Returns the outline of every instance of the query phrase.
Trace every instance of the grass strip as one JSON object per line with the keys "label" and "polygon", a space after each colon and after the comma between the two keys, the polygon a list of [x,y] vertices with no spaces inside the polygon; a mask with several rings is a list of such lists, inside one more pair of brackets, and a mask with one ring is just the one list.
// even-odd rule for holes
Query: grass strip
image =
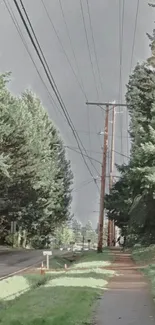
{"label": "grass strip", "polygon": [[[26,278],[33,290],[28,292],[14,300],[6,309],[2,309],[0,313],[0,325],[51,325],[87,325],[91,324],[92,312],[95,300],[103,293],[103,290],[107,284],[108,274],[108,270],[100,270],[99,272],[98,266],[94,267],[91,267],[91,261],[93,265],[95,261],[103,264],[112,260],[111,255],[107,252],[104,254],[98,254],[95,252],[89,252],[83,254],[76,263],[77,269],[74,268],[74,263],[73,263],[69,272],[62,272],[61,267],[59,272],[48,274],[45,280],[44,276],[26,275]],[[87,270],[78,269],[79,263],[85,263],[87,262],[89,266]],[[109,273],[109,277],[113,274]]]}

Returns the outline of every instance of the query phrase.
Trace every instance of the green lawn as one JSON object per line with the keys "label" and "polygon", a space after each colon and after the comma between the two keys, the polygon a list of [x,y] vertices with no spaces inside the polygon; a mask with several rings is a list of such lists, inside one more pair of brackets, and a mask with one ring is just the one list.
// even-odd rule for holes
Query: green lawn
{"label": "green lawn", "polygon": [[55,269],[63,269],[65,264],[68,264],[66,265],[70,266],[72,262],[69,260],[73,259],[72,255],[73,254],[69,253],[67,254],[65,255],[67,256],[55,256],[50,259],[50,268]]}
{"label": "green lawn", "polygon": [[[4,308],[4,304],[0,305],[1,309],[0,314],[0,325],[79,325],[88,325],[92,324],[91,320],[94,303],[99,295],[103,294],[103,289],[106,287],[108,278],[113,275],[114,272],[99,268],[106,265],[112,261],[112,257],[107,250],[102,254],[98,254],[95,252],[88,252],[83,254],[76,262],[72,262],[70,269],[66,272],[61,268],[59,270],[50,273],[45,276],[40,276],[30,275],[26,277],[32,289],[28,292],[17,298],[11,301]],[[87,269],[82,268],[82,264],[87,265]],[[96,266],[93,265],[96,261]]]}
{"label": "green lawn", "polygon": [[138,248],[133,250],[132,255],[132,256],[135,261],[136,262],[140,264],[145,264],[150,263],[154,261],[155,263],[155,246],[153,245],[148,247],[144,247]]}
{"label": "green lawn", "polygon": [[151,284],[153,296],[154,300],[155,298],[155,264],[151,264],[149,265],[145,268],[142,269],[143,272],[149,280]]}
{"label": "green lawn", "polygon": [[48,288],[40,288],[33,290],[17,299],[15,303],[6,310],[1,312],[1,324],[10,325],[44,325],[68,325],[72,324],[76,325],[85,324],[90,324],[89,322],[91,307],[95,299],[99,295],[99,290],[95,289],[87,288],[69,287],[71,288],[62,287]]}
{"label": "green lawn", "polygon": [[[66,263],[68,267],[70,267],[75,264],[80,262],[83,263],[90,262],[94,262],[102,260],[109,261],[113,261],[113,255],[106,249],[105,248],[102,254],[97,254],[97,252],[95,251],[91,251],[75,253],[69,252],[61,256],[55,256],[50,259],[50,268],[59,270],[60,269],[64,268],[64,266]],[[102,259],[101,257],[102,255]]]}
{"label": "green lawn", "polygon": [[133,259],[134,259],[136,263],[141,265],[141,270],[151,283],[152,291],[154,299],[155,299],[155,247],[153,244],[152,246],[139,248],[138,249],[134,249],[132,253]]}

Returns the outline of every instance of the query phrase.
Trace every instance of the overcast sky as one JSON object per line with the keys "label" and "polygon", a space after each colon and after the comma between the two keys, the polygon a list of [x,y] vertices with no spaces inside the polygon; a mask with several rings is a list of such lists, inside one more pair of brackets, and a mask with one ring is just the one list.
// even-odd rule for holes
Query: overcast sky
{"label": "overcast sky", "polygon": [[[57,33],[57,36],[48,17],[41,0],[23,0],[32,23],[60,92],[76,129],[89,155],[98,161],[93,163],[97,171],[88,163],[95,178],[101,171],[101,146],[103,142],[103,137],[96,134],[103,129],[104,121],[104,115],[100,108],[93,106],[89,107],[85,106],[86,99],[80,88],[79,83],[82,87],[89,101],[119,101],[120,52],[119,35],[120,31],[119,18],[119,0],[88,0],[100,73],[102,84],[101,85],[96,62],[86,0],[82,0],[84,16],[87,32],[92,64],[90,60],[80,4],[80,0],[61,0],[65,18],[63,18],[59,0],[43,0]],[[31,88],[39,96],[50,116],[60,131],[66,146],[78,147],[69,127],[56,107],[53,107],[46,90],[38,75],[34,66],[23,44],[3,1],[1,0],[0,9],[0,68],[0,72],[12,71],[12,81],[9,87],[15,94],[19,94],[27,88]],[[71,161],[74,178],[74,187],[78,190],[73,192],[73,198],[72,211],[79,220],[84,223],[88,220],[92,221],[95,227],[98,217],[98,212],[92,212],[99,210],[99,194],[95,185],[80,155],[68,149],[68,156]],[[140,0],[133,60],[133,66],[139,61],[144,60],[149,54],[149,43],[145,32],[152,33],[155,11],[149,7],[146,0]],[[120,0],[125,3],[123,36],[122,67],[122,76],[123,94],[129,75],[136,14],[137,0]],[[116,114],[115,151],[128,156],[127,141],[127,115],[124,109],[124,114]],[[11,6],[29,47],[31,53],[45,82],[53,95],[45,75],[24,30],[22,23],[15,8],[13,0],[7,0]],[[127,162],[121,155],[115,153],[115,163]],[[123,131],[123,149],[121,145],[121,135]],[[65,21],[68,27],[69,35],[67,33]],[[64,53],[64,49],[67,54],[69,62]],[[109,149],[111,138],[109,135]],[[100,178],[98,184],[100,188]]]}

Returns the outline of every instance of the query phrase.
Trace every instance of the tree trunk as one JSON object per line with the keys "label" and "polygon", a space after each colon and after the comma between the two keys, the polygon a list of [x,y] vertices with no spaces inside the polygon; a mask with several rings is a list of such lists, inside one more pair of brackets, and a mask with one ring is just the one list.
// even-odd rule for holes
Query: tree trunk
{"label": "tree trunk", "polygon": [[23,230],[23,242],[22,247],[25,248],[26,248],[27,238],[27,234],[26,230]]}
{"label": "tree trunk", "polygon": [[22,231],[22,229],[20,226],[19,228],[17,240],[17,247],[21,247]]}

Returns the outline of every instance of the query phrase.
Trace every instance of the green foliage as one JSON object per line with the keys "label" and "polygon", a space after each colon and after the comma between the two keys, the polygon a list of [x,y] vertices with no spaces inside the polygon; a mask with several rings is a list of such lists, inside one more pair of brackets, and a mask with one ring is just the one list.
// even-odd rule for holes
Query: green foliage
{"label": "green foliage", "polygon": [[82,242],[82,238],[84,234],[85,236],[85,233],[83,233],[82,225],[81,222],[80,222],[76,219],[74,218],[72,221],[72,228],[74,241],[77,243],[81,243]]}
{"label": "green foliage", "polygon": [[106,196],[105,201],[106,207],[109,212],[109,218],[114,219],[118,226],[125,229],[131,241],[131,236],[132,234],[133,244],[139,242],[143,245],[144,244],[155,243],[155,73],[153,59],[155,63],[154,40],[154,34],[148,38],[151,40],[152,59],[142,64],[137,64],[134,71],[130,77],[127,87],[126,100],[128,109],[130,116],[130,128],[131,146],[130,159],[127,166],[117,166],[121,175],[119,180],[113,187],[111,194]]}
{"label": "green foliage", "polygon": [[72,224],[72,228],[74,236],[74,240],[76,243],[80,243],[84,241],[85,244],[87,244],[89,239],[91,241],[90,245],[97,243],[97,235],[95,230],[93,229],[91,221],[89,219],[88,222],[82,227],[82,223],[75,219],[73,219]]}
{"label": "green foliage", "polygon": [[92,226],[91,220],[90,222],[89,219],[85,227],[86,232],[85,233],[85,241],[88,242],[88,240],[91,240],[91,244],[93,244],[97,243],[97,239],[98,237]]}
{"label": "green foliage", "polygon": [[70,228],[66,225],[61,225],[63,226],[58,227],[55,232],[55,241],[57,247],[58,245],[58,247],[62,245],[63,246],[68,246],[74,239],[74,235],[72,229]]}
{"label": "green foliage", "polygon": [[83,240],[86,245],[88,245],[88,240],[91,240],[91,245],[95,245],[93,244],[97,243],[97,236],[98,238],[96,231],[93,229],[92,224],[89,220],[82,228],[82,226],[81,222],[74,218],[73,218],[71,223],[67,224],[68,223],[64,223],[60,226],[55,229],[54,236],[54,240],[56,247],[64,246],[68,247],[67,246],[73,247],[74,245],[70,244],[73,243],[82,245],[83,244]]}
{"label": "green foliage", "polygon": [[111,193],[105,197],[105,206],[108,211],[108,217],[115,220],[115,223],[118,227],[123,228],[129,220],[128,213],[129,206],[131,205],[131,200],[129,196],[129,192],[130,190],[128,184],[127,184],[125,175],[123,176],[122,176],[118,182],[116,182],[112,189]]}
{"label": "green foliage", "polygon": [[0,238],[2,243],[9,234],[11,220],[17,220],[18,240],[18,246],[23,245],[24,247],[28,244],[34,243],[34,246],[40,246],[41,236],[47,236],[52,233],[57,225],[68,220],[70,216],[72,174],[70,166],[70,162],[67,161],[62,141],[55,127],[45,111],[39,99],[31,92],[27,91],[19,98],[12,96],[6,87],[8,75],[0,75],[0,177],[0,226]]}
{"label": "green foliage", "polygon": [[132,252],[132,256],[135,262],[142,264],[154,263],[155,255],[155,246],[153,245],[151,245],[147,247],[142,246],[140,247],[134,247],[133,251]]}
{"label": "green foliage", "polygon": [[50,279],[51,281],[51,275],[49,274],[39,275],[41,274],[28,274],[30,275],[26,275],[25,277],[30,287],[30,288],[35,289],[46,284]]}

